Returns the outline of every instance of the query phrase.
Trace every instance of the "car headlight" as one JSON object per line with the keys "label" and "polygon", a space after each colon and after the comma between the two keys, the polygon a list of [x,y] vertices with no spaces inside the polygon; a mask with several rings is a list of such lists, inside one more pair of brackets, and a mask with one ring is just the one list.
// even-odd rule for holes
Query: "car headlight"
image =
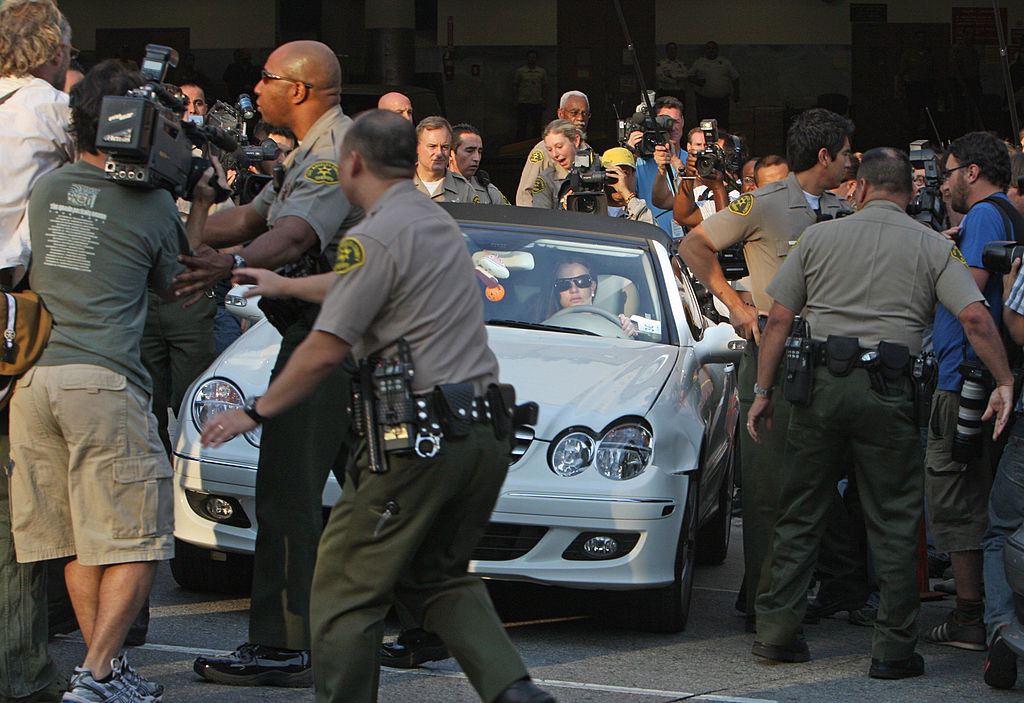
{"label": "car headlight", "polygon": [[[206,422],[215,415],[226,410],[244,407],[245,398],[240,390],[232,383],[224,379],[215,378],[201,384],[194,394],[192,402],[192,419],[197,429],[201,431]],[[255,447],[259,447],[261,438],[261,426],[257,426],[254,430],[244,433],[246,440]]]}
{"label": "car headlight", "polygon": [[586,433],[581,431],[575,431],[566,435],[556,443],[550,457],[550,467],[557,475],[566,477],[577,475],[593,462],[595,451],[595,439]]}
{"label": "car headlight", "polygon": [[651,457],[652,433],[644,426],[634,423],[629,423],[611,427],[598,442],[596,456],[596,465],[599,472],[607,478],[614,480],[627,480],[638,476],[646,469]]}

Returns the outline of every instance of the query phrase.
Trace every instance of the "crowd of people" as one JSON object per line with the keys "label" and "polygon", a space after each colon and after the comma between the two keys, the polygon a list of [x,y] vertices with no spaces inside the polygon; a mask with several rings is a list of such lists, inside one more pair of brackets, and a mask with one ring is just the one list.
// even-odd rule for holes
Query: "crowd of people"
{"label": "crowd of people", "polygon": [[[16,381],[0,444],[9,479],[0,485],[0,700],[160,701],[164,690],[129,666],[123,647],[145,640],[149,592],[158,562],[174,555],[168,408],[177,411],[188,384],[244,329],[222,306],[230,281],[253,283],[283,339],[266,394],[207,420],[202,441],[211,446],[262,426],[255,497],[258,528],[247,641],[230,655],[197,657],[195,673],[223,685],[315,686],[317,701],[375,701],[379,664],[408,667],[454,655],[483,699],[505,703],[555,700],[532,683],[480,583],[465,571],[505,476],[509,429],[495,405],[513,406],[487,342],[473,265],[455,222],[431,200],[513,206],[483,170],[484,137],[476,127],[433,114],[416,120],[409,97],[393,91],[355,119],[340,108],[341,72],[335,52],[317,41],[288,42],[252,71],[244,54],[229,69],[232,90],[253,90],[260,117],[252,126],[253,143],[271,143],[274,158],[224,171],[216,157],[184,201],[161,189],[127,188],[104,177],[105,155],[95,147],[102,98],[123,95],[146,82],[134,66],[113,58],[72,76],[72,30],[53,0],[6,0],[0,8],[0,133],[6,178],[0,199],[0,286],[39,293],[56,321],[48,345],[34,367]],[[966,133],[939,152],[938,177],[897,148],[853,152],[854,124],[821,107],[802,113],[788,129],[786,154],[749,155],[742,139],[723,130],[739,76],[710,41],[697,65],[687,69],[668,46],[649,118],[601,152],[587,142],[590,99],[577,89],[562,93],[554,120],[540,121],[548,81],[533,56],[515,75],[522,137],[535,137],[512,200],[516,206],[587,211],[662,227],[677,243],[682,272],[701,284],[747,345],[738,371],[744,568],[737,606],[754,636],[753,655],[787,663],[811,658],[802,625],[839,612],[874,628],[869,675],[890,680],[920,675],[916,554],[923,512],[935,551],[949,555],[957,599],[948,620],[922,634],[927,642],[989,652],[983,679],[994,688],[1014,686],[1017,655],[1003,634],[1016,622],[1012,590],[1001,568],[1005,542],[1024,521],[1022,423],[1012,423],[1007,443],[995,441],[1024,406],[1014,395],[1012,366],[1024,341],[1024,276],[991,272],[982,262],[986,243],[1024,239],[1024,153],[989,133]],[[342,361],[387,353],[415,360],[413,387],[425,414],[444,415],[437,396],[458,385],[475,421],[446,432],[447,454],[426,458],[369,456],[349,404],[361,381]],[[47,618],[69,599],[87,651],[68,681],[46,654]],[[568,262],[556,269],[558,306],[588,305],[597,283],[584,263]],[[984,443],[967,453],[955,439],[966,377],[984,411]],[[186,120],[202,123],[209,107],[201,80],[174,85]],[[919,190],[942,193],[942,222],[933,230],[906,213]],[[697,84],[701,125],[685,128],[681,81]],[[923,393],[913,368],[931,352],[938,370],[934,395]],[[325,528],[320,500],[329,472],[344,486]],[[748,275],[728,279],[718,255],[740,248]],[[393,607],[404,629],[395,642],[382,643],[384,620]],[[790,366],[790,348],[804,353],[803,376]],[[47,579],[67,584],[65,593],[47,598]],[[262,187],[244,195],[250,170]],[[638,330],[620,315],[627,337]]]}

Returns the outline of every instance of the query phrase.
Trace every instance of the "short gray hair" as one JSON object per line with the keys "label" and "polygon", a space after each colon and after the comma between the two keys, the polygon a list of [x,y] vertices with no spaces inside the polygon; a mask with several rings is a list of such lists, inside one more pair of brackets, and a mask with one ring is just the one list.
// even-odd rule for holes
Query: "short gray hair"
{"label": "short gray hair", "polygon": [[575,90],[571,90],[562,94],[559,104],[559,109],[563,109],[567,101],[570,97],[580,97],[586,102],[588,110],[590,106],[589,100],[586,94],[580,91]]}

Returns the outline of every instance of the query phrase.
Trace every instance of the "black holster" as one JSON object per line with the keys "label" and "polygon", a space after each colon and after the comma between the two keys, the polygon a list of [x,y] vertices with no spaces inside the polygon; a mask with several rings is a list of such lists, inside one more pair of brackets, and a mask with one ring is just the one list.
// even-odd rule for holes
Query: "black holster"
{"label": "black holster", "polygon": [[829,335],[826,340],[825,349],[828,370],[833,375],[839,377],[849,376],[862,352],[858,338],[835,335]]}
{"label": "black holster", "polygon": [[792,404],[803,407],[809,406],[812,401],[814,364],[813,343],[809,336],[806,322],[801,317],[795,316],[789,337],[785,340],[782,385],[783,397]]}
{"label": "black holster", "polygon": [[474,419],[472,414],[475,392],[473,383],[458,383],[456,384],[443,384],[436,387],[433,394],[433,402],[437,415],[437,420],[446,438],[455,439],[463,439],[469,435]]}

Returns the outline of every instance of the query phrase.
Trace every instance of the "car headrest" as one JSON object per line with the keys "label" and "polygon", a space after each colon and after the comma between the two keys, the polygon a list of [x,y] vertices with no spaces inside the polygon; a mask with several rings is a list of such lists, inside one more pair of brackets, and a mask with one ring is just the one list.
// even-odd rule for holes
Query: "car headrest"
{"label": "car headrest", "polygon": [[621,313],[630,316],[637,313],[639,306],[639,296],[638,291],[634,283],[625,277],[617,275],[599,275],[597,278],[598,282],[597,291],[594,298],[593,304],[615,314]]}

